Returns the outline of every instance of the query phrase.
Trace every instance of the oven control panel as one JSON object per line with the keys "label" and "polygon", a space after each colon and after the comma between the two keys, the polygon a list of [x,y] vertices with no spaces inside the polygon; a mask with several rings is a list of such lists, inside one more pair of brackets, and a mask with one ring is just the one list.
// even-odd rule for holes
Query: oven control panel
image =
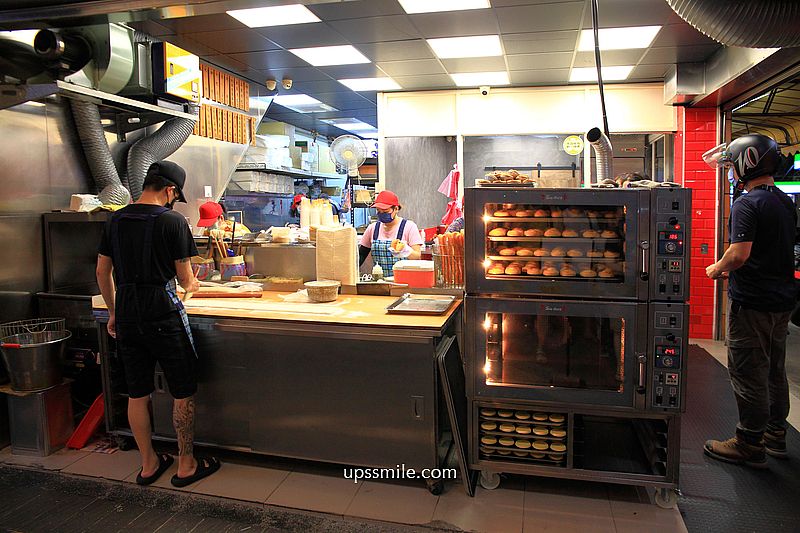
{"label": "oven control panel", "polygon": [[654,303],[651,306],[651,345],[650,384],[648,392],[648,399],[651,406],[657,409],[682,410],[683,406],[685,371],[685,361],[687,345],[688,306],[684,304]]}
{"label": "oven control panel", "polygon": [[690,247],[691,189],[676,188],[674,189],[654,189],[651,198],[651,213],[653,217],[652,245],[649,249],[654,256],[651,291],[651,299],[663,301],[685,301],[688,297],[689,268],[688,261]]}

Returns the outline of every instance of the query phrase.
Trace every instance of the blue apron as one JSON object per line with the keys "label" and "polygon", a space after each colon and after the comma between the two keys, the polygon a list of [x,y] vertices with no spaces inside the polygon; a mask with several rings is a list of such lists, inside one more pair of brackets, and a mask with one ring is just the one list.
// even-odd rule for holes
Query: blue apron
{"label": "blue apron", "polygon": [[[177,286],[175,277],[162,286],[146,282],[151,279],[153,231],[157,218],[169,210],[165,207],[160,207],[153,213],[144,214],[140,213],[128,213],[121,211],[113,217],[110,229],[110,237],[113,254],[117,259],[114,264],[117,292],[123,302],[133,301],[137,325],[142,332],[141,326],[143,319],[142,308],[138,292],[142,290],[165,291],[168,298],[174,308],[179,314],[180,318],[191,344],[194,350],[194,344],[187,314],[182,302],[177,294]],[[142,222],[146,225],[142,251],[143,267],[142,272],[133,277],[129,277],[121,254],[120,237],[118,229],[119,221],[124,219]]]}
{"label": "blue apron", "polygon": [[[373,261],[381,266],[385,277],[393,276],[393,267],[401,258],[394,256],[391,252],[391,240],[379,240],[381,222],[377,221],[375,225],[371,243],[371,253]],[[402,239],[407,220],[403,219],[400,223],[397,234],[397,239]]]}

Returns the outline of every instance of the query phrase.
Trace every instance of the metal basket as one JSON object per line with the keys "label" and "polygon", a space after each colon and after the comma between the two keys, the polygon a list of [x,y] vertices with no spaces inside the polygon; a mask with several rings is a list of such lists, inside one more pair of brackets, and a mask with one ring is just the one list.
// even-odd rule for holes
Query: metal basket
{"label": "metal basket", "polygon": [[65,318],[39,318],[37,319],[23,320],[5,323],[0,325],[0,338],[4,338],[16,335],[30,335],[29,340],[29,344],[34,344],[47,341],[48,336],[44,333],[65,330]]}
{"label": "metal basket", "polygon": [[434,272],[435,286],[438,288],[464,288],[465,262],[463,254],[458,255],[442,253],[441,247],[437,245],[433,246],[432,256],[434,264]]}

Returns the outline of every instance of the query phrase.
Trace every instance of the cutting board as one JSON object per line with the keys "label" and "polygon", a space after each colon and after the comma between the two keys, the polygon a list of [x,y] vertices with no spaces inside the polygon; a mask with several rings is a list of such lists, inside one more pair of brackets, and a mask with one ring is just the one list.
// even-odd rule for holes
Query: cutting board
{"label": "cutting board", "polygon": [[192,299],[209,298],[262,298],[262,291],[241,291],[227,287],[200,287],[199,291],[192,293]]}

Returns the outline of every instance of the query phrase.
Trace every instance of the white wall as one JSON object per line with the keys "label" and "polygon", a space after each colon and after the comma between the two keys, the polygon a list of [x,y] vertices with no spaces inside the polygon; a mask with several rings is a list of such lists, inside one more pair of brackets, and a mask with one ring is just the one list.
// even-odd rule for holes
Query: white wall
{"label": "white wall", "polygon": [[[476,89],[467,89],[436,91],[378,93],[378,118],[379,140],[382,155],[379,159],[381,182],[386,174],[386,137],[437,136],[455,136],[458,140],[458,163],[463,167],[463,136],[483,135],[563,133],[583,134],[593,127],[602,127],[602,115],[598,86],[535,87],[527,88],[495,88],[485,97]],[[663,83],[644,84],[614,84],[605,87],[605,97],[610,133],[651,133],[672,132],[677,130],[677,113],[675,108],[663,104]],[[587,144],[585,155],[588,165],[589,149]]]}

